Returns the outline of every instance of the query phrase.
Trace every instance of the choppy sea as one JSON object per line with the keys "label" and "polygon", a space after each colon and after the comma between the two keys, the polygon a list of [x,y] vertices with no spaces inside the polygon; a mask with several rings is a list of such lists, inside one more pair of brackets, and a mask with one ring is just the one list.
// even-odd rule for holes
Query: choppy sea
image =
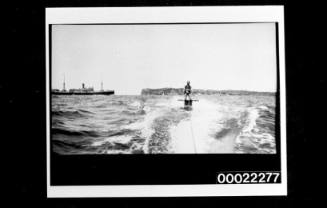
{"label": "choppy sea", "polygon": [[52,95],[51,104],[51,149],[58,154],[117,154],[198,153],[242,153],[271,154],[276,153],[275,134],[275,96],[269,95],[202,95],[194,97],[199,102],[194,102],[192,110],[185,110],[182,102],[177,100],[184,98],[180,96],[163,96],[91,95],[84,96],[78,95]]}

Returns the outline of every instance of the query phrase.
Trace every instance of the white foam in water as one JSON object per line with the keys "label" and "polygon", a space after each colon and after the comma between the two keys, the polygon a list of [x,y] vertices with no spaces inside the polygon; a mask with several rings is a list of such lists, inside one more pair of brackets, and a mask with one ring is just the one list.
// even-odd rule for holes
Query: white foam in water
{"label": "white foam in water", "polygon": [[257,108],[259,108],[263,110],[268,110],[268,108],[269,107],[262,105]]}
{"label": "white foam in water", "polygon": [[189,112],[190,114],[190,118],[180,122],[179,124],[171,129],[171,133],[173,145],[173,151],[176,153],[201,153],[216,152],[212,148],[213,143],[219,144],[219,141],[215,141],[214,137],[214,133],[219,126],[218,121],[222,116],[218,105],[212,102],[205,99],[201,99],[200,101],[193,104],[193,110]]}
{"label": "white foam in water", "polygon": [[142,106],[140,101],[135,101],[131,103],[130,102],[129,106],[137,107],[140,108]]}
{"label": "white foam in water", "polygon": [[143,138],[146,138],[143,148],[144,153],[148,153],[148,146],[149,140],[151,136],[154,132],[154,130],[152,127],[153,121],[163,113],[161,110],[153,110],[147,109],[149,110],[146,114],[146,115],[142,121],[128,125],[128,126],[125,127],[132,130],[140,130]]}
{"label": "white foam in water", "polygon": [[133,137],[126,135],[123,135],[119,136],[114,136],[110,137],[100,140],[96,141],[92,143],[92,146],[99,146],[104,144],[108,142],[114,142],[124,144],[128,143],[131,139]]}
{"label": "white foam in water", "polygon": [[251,132],[252,128],[253,130],[254,128],[257,124],[256,125],[256,120],[259,116],[259,113],[257,109],[253,108],[251,108],[250,110],[249,108],[248,123],[247,125],[244,129],[243,127],[243,132]]}
{"label": "white foam in water", "polygon": [[215,141],[213,138],[215,130],[217,129],[217,122],[222,116],[219,111],[218,106],[218,105],[214,103],[204,99],[196,103],[196,105],[192,112],[191,119],[191,124],[196,145],[197,149],[197,153],[206,153],[210,152],[211,147],[211,143]]}
{"label": "white foam in water", "polygon": [[183,105],[183,101],[180,101],[184,98],[181,96],[173,96],[168,102],[169,107],[174,108],[181,108]]}
{"label": "white foam in water", "polygon": [[[238,149],[236,153],[244,153],[244,147],[245,149],[249,147],[256,149],[257,150],[251,150],[251,152],[256,153],[275,153],[275,148],[271,148],[271,147],[264,148],[260,147],[260,145],[267,144],[272,145],[270,146],[275,147],[275,138],[271,135],[267,133],[262,133],[258,134],[259,129],[258,128],[256,121],[259,117],[259,113],[258,109],[254,108],[249,108],[248,111],[247,123],[246,124],[242,130],[241,134],[238,136],[236,141],[238,145],[242,144],[243,148],[239,149]],[[262,109],[267,109],[267,107],[265,106],[260,106],[257,108]]]}
{"label": "white foam in water", "polygon": [[196,149],[197,148],[194,140],[192,139],[193,137],[190,126],[190,122],[189,120],[187,121],[182,121],[176,126],[172,127],[170,132],[172,137],[172,151],[175,153],[195,153],[197,152]]}

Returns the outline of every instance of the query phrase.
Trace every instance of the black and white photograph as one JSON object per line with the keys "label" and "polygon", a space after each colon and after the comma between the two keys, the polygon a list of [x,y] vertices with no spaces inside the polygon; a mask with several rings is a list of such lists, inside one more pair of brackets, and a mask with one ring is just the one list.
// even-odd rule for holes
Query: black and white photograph
{"label": "black and white photograph", "polygon": [[[280,32],[283,28],[282,7],[263,8],[259,7],[188,8],[181,8],[53,8],[47,9],[47,135],[48,170],[48,186],[53,187],[91,185],[160,185],[169,188],[169,184],[174,185],[210,184],[219,189],[229,183],[242,183],[243,188],[230,195],[246,195],[250,194],[245,187],[266,182],[267,188],[260,190],[263,195],[285,194],[286,172],[285,167],[285,111],[283,57]],[[166,164],[173,161],[184,161],[186,165],[193,161],[198,168],[191,167],[170,170]],[[136,164],[147,174],[137,173],[135,179],[124,179],[129,171],[134,171],[130,164]],[[165,179],[148,179],[150,165],[161,174],[168,177]],[[197,178],[191,176],[178,180],[182,177],[182,169],[186,171],[196,169]],[[123,195],[143,195],[135,189],[133,193],[124,191]],[[82,192],[69,192],[74,196],[89,196]],[[105,172],[103,168],[113,174],[101,181]],[[209,191],[209,195],[229,195],[227,192],[214,194]],[[91,179],[97,172],[101,172],[97,179]],[[129,166],[121,170],[116,164]],[[53,196],[64,196],[55,190]],[[165,191],[152,193],[165,196]],[[214,162],[204,167],[200,166],[210,161]],[[204,179],[204,175],[209,175],[214,177]],[[97,168],[87,169],[88,164]],[[99,190],[92,193],[96,197]],[[268,189],[270,185],[274,186],[273,190]],[[250,184],[246,181],[250,176]],[[74,171],[80,176],[74,176]]]}
{"label": "black and white photograph", "polygon": [[190,153],[243,153],[276,154],[275,126],[277,81],[276,42],[276,23],[243,23],[227,24],[187,24],[111,25],[55,25],[51,26],[52,48],[51,89],[51,133],[52,151],[59,154],[167,154]]}

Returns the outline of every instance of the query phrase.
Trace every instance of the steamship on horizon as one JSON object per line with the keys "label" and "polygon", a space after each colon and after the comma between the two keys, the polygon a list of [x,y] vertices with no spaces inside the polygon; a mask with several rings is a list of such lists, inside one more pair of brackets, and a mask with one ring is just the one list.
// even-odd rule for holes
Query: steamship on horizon
{"label": "steamship on horizon", "polygon": [[65,80],[63,84],[63,88],[62,90],[56,89],[51,90],[51,94],[56,95],[112,95],[114,94],[114,90],[103,90],[103,84],[101,81],[101,90],[99,91],[94,91],[94,88],[92,87],[85,87],[85,85],[86,84],[82,83],[82,88],[76,89],[72,89],[66,90],[65,85]]}

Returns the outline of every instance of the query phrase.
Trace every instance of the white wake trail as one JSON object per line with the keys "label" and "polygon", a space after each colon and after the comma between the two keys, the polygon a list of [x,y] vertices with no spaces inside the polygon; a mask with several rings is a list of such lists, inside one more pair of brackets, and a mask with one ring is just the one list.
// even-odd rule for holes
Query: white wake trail
{"label": "white wake trail", "polygon": [[193,102],[193,110],[188,113],[190,113],[190,117],[180,122],[178,125],[171,129],[171,133],[172,137],[174,152],[177,153],[208,153],[210,148],[209,144],[211,141],[211,133],[217,128],[216,123],[217,119],[220,117],[217,104],[214,103],[205,99],[203,99],[198,102]]}
{"label": "white wake trail", "polygon": [[223,106],[216,103],[205,98],[200,98],[199,102],[193,103],[193,110],[189,112],[190,116],[186,119],[180,122],[178,125],[171,128],[172,144],[174,153],[234,153],[235,141],[241,130],[238,124],[239,115],[239,111],[229,106]]}

